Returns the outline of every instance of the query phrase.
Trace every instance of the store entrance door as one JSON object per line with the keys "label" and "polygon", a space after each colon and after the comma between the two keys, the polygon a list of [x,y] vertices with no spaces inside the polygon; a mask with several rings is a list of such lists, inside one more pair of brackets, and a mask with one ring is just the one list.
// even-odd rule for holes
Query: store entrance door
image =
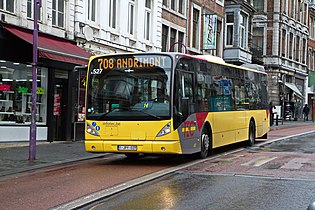
{"label": "store entrance door", "polygon": [[54,114],[55,128],[55,139],[58,140],[66,140],[67,132],[66,127],[67,129],[67,97],[68,85],[68,81],[69,80],[65,79],[56,78],[55,82],[54,91],[54,111],[53,116]]}

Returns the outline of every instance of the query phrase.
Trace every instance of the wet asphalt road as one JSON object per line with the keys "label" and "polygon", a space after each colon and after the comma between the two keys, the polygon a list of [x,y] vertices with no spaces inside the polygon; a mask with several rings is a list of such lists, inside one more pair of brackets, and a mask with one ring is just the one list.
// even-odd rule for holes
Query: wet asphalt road
{"label": "wet asphalt road", "polygon": [[83,209],[158,209],[204,209],[223,210],[227,209],[244,210],[251,210],[255,209],[264,210],[295,210],[306,209],[315,199],[315,133],[303,136],[287,139],[262,146],[249,149],[217,159],[211,160],[195,165],[148,183],[123,192],[94,204]]}

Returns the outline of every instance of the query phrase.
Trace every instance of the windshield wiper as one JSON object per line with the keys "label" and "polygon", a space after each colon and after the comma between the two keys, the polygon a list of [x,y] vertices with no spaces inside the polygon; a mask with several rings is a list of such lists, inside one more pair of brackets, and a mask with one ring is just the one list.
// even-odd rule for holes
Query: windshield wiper
{"label": "windshield wiper", "polygon": [[134,108],[130,109],[133,111],[137,111],[148,115],[153,117],[157,119],[161,119],[162,118],[158,116],[147,112],[143,111],[143,109]]}
{"label": "windshield wiper", "polygon": [[98,118],[99,120],[104,117],[113,112],[117,110],[119,110],[119,108],[116,108],[108,112],[102,114],[98,116]]}

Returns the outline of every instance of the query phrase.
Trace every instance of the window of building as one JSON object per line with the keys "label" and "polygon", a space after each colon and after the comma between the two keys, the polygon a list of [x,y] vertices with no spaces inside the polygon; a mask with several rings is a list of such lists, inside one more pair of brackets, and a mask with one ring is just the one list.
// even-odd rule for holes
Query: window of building
{"label": "window of building", "polygon": [[130,0],[129,2],[128,15],[128,33],[132,35],[134,35],[134,30],[135,14],[135,2],[134,0]]}
{"label": "window of building", "polygon": [[289,43],[289,48],[288,46],[289,52],[289,58],[292,59],[293,59],[293,33],[290,33],[289,41],[288,45]]}
{"label": "window of building", "polygon": [[295,41],[296,45],[295,50],[295,57],[296,61],[299,61],[300,49],[300,38],[301,37],[297,36]]}
{"label": "window of building", "polygon": [[199,49],[200,35],[200,8],[198,8],[194,5],[193,4],[192,21],[192,33],[191,44],[193,48],[198,49]]}
{"label": "window of building", "polygon": [[313,58],[312,55],[313,57],[312,52],[312,48],[309,48],[308,53],[308,66],[309,70],[313,70]]}
{"label": "window of building", "polygon": [[265,10],[264,9],[264,0],[255,0],[254,2],[254,6],[256,10],[261,11]]}
{"label": "window of building", "polygon": [[303,7],[301,7],[302,5],[301,4],[301,0],[299,0],[295,3],[297,3],[296,8],[296,19],[299,21],[301,21],[301,14]]}
{"label": "window of building", "polygon": [[233,36],[234,20],[234,13],[227,13],[226,16],[226,45],[228,46],[232,46],[233,44]]}
{"label": "window of building", "polygon": [[184,44],[184,33],[179,31],[178,32],[178,41],[179,43],[178,48],[178,52],[184,52],[186,51],[182,48],[185,47]]}
{"label": "window of building", "polygon": [[253,29],[253,37],[252,48],[254,49],[253,52],[255,52],[256,55],[261,55],[259,56],[263,55],[263,51],[264,35],[264,28],[262,27],[257,27]]}
{"label": "window of building", "polygon": [[307,23],[308,13],[308,2],[305,2],[304,4],[304,8],[302,12],[303,19],[302,23],[306,24]]}
{"label": "window of building", "polygon": [[[27,0],[27,16],[28,18],[32,18],[33,20],[34,16],[33,18],[34,14],[33,16],[34,4],[34,0]],[[40,8],[38,14],[38,19],[39,21],[43,18],[41,18],[42,14],[42,8]]]}
{"label": "window of building", "polygon": [[150,0],[145,0],[145,19],[144,28],[145,26],[144,31],[144,37],[146,40],[150,40],[151,23],[151,19],[152,1]]}
{"label": "window of building", "polygon": [[176,0],[170,0],[170,8],[173,10],[177,9],[176,8]]}
{"label": "window of building", "polygon": [[168,33],[169,27],[165,25],[162,25],[162,52],[166,52],[168,51],[167,47],[168,49]]}
{"label": "window of building", "polygon": [[240,47],[245,49],[247,46],[247,33],[248,35],[247,26],[248,25],[247,20],[248,20],[247,15],[246,15],[243,13],[241,13],[240,22]]}
{"label": "window of building", "polygon": [[114,28],[112,29],[116,29],[117,13],[117,4],[116,0],[109,0],[109,27]]}
{"label": "window of building", "polygon": [[282,0],[282,5],[281,3],[282,7],[282,12],[285,14],[287,14],[287,0]]}
{"label": "window of building", "polygon": [[282,56],[285,57],[286,57],[286,35],[287,37],[286,30],[284,29],[282,29],[282,44],[281,42],[282,46]]}
{"label": "window of building", "polygon": [[163,0],[163,5],[170,8],[172,10],[177,12],[181,14],[185,14],[185,0]]}
{"label": "window of building", "polygon": [[184,14],[185,12],[185,1],[183,0],[178,0],[178,11],[180,14]]}
{"label": "window of building", "polygon": [[306,58],[305,60],[306,56],[306,39],[303,39],[302,50],[301,55],[301,59],[303,64],[306,64]]}
{"label": "window of building", "polygon": [[222,28],[222,22],[218,20],[217,19],[217,24],[216,39],[216,49],[215,54],[216,56],[220,56],[221,54],[221,44]]}
{"label": "window of building", "polygon": [[177,30],[176,30],[172,28],[171,27],[170,36],[170,51],[173,52],[175,51],[175,46],[176,48],[175,44],[176,40]]}
{"label": "window of building", "polygon": [[65,1],[63,0],[53,0],[52,3],[52,25],[60,27],[62,27],[63,29],[64,25]]}
{"label": "window of building", "polygon": [[96,0],[88,0],[88,20],[94,22],[96,21]]}
{"label": "window of building", "polygon": [[[169,26],[163,25],[162,26],[162,51],[165,52],[169,51],[174,52],[183,52],[183,48],[185,47],[183,41],[184,43],[184,32],[178,31],[178,30],[174,28],[170,28]],[[175,44],[176,43],[178,44]]]}
{"label": "window of building", "polygon": [[314,26],[315,22],[314,21],[314,17],[310,17],[309,27],[310,33],[310,38],[314,39],[314,34],[315,36],[314,30],[315,32],[314,28],[315,30],[315,24]]}
{"label": "window of building", "polygon": [[14,13],[15,11],[15,0],[0,0],[0,10],[4,10],[8,12]]}
{"label": "window of building", "polygon": [[296,0],[289,0],[289,16],[293,18],[294,16],[294,1]]}
{"label": "window of building", "polygon": [[[32,89],[31,91],[32,83],[32,66],[24,64],[17,63],[1,60],[0,87],[0,124],[11,125],[29,125],[31,122],[32,100]],[[46,124],[47,102],[47,89],[48,85],[47,70],[46,68],[38,68],[37,72],[36,109],[36,122],[41,125]]]}

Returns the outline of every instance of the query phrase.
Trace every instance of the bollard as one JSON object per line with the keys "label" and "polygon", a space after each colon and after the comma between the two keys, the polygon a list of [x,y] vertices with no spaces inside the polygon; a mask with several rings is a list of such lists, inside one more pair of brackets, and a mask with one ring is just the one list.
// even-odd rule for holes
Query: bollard
{"label": "bollard", "polygon": [[315,202],[313,202],[308,206],[307,210],[315,210]]}
{"label": "bollard", "polygon": [[278,126],[279,115],[276,115],[276,126]]}

